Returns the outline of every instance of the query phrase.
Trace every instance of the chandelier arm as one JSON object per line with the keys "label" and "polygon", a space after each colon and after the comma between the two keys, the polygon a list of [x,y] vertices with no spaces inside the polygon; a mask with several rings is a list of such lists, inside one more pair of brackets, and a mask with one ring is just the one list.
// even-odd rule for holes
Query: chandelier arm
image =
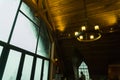
{"label": "chandelier arm", "polygon": [[78,41],[83,42],[90,42],[98,40],[103,36],[99,33],[98,32],[98,37],[97,37],[94,39],[86,40],[88,39],[84,40],[83,40],[78,37],[77,38]]}

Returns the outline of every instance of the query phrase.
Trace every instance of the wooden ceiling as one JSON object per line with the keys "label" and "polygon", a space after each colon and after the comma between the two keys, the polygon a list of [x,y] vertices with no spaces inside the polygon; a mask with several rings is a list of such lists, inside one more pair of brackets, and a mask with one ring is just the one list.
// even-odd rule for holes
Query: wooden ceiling
{"label": "wooden ceiling", "polygon": [[83,0],[75,0],[77,1],[73,0],[48,0],[48,6],[50,7],[48,7],[51,18],[53,22],[52,22],[54,25],[55,30],[57,30],[61,32],[68,33],[72,33],[70,32],[74,33],[74,32],[79,30],[81,26],[85,24],[86,23],[86,19],[85,12],[86,10],[89,26],[90,24],[89,28],[90,26],[99,25],[100,27],[101,28],[111,26],[117,23],[117,21],[120,15],[120,0],[85,0],[87,1]]}
{"label": "wooden ceiling", "polygon": [[[87,61],[89,66],[93,73],[97,74],[98,73],[105,73],[109,64],[113,64],[115,63],[120,64],[119,60],[120,58],[120,54],[119,56],[120,50],[120,31],[111,33],[109,33],[109,31],[111,28],[112,27],[119,27],[120,30],[119,22],[120,14],[120,0],[86,0],[84,6],[84,0],[47,0],[49,13],[52,23],[56,33],[57,33],[57,36],[64,35],[65,35],[65,38],[59,40],[60,37],[58,37],[58,42],[60,46],[61,50],[61,53],[63,56],[67,61],[71,60],[76,57],[79,59],[83,55]],[[96,24],[100,26],[100,29],[105,30],[103,34],[102,33],[102,38],[97,41],[88,43],[82,43],[78,41],[74,38],[68,38],[72,33],[73,35],[75,31],[79,31],[81,26],[85,24],[86,23],[86,19],[85,12],[86,10],[88,22],[89,27],[96,25]],[[68,58],[69,56],[69,60]],[[79,60],[78,62],[80,62]],[[75,62],[75,59],[74,60]]]}

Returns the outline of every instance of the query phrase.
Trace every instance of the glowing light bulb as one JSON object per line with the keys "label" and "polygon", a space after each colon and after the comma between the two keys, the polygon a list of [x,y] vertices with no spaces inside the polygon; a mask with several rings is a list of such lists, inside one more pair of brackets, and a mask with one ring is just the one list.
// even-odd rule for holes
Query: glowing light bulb
{"label": "glowing light bulb", "polygon": [[94,28],[95,30],[99,30],[99,26],[97,25],[95,25]]}
{"label": "glowing light bulb", "polygon": [[90,39],[94,39],[94,35],[90,35]]}
{"label": "glowing light bulb", "polygon": [[82,41],[83,37],[81,34],[79,37]]}
{"label": "glowing light bulb", "polygon": [[79,32],[76,32],[74,33],[76,37],[77,36],[79,35]]}
{"label": "glowing light bulb", "polygon": [[81,28],[82,31],[85,31],[86,29],[85,25],[84,27],[83,25]]}

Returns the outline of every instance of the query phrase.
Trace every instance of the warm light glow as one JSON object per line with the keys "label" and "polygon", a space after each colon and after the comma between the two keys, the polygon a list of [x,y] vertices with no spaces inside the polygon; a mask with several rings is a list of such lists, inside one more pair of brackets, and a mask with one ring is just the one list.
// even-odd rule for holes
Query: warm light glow
{"label": "warm light glow", "polygon": [[84,27],[83,25],[81,28],[82,31],[85,31],[86,29],[85,25]]}
{"label": "warm light glow", "polygon": [[75,36],[78,36],[79,34],[79,32],[75,32]]}
{"label": "warm light glow", "polygon": [[62,27],[58,27],[57,29],[62,32],[63,32],[65,28],[61,26]]}
{"label": "warm light glow", "polygon": [[[53,25],[54,29],[56,29],[62,32],[66,29],[66,25],[64,24],[66,24],[64,20],[63,21],[64,16],[60,16],[62,13],[63,15],[63,8],[61,8],[61,1],[57,1],[56,3],[56,1],[52,1],[48,0],[49,7],[50,6],[51,6],[49,10],[49,12],[55,16],[56,17],[51,17],[53,22],[54,27]],[[65,2],[66,2],[66,1],[65,0]],[[55,7],[56,6],[58,7]],[[55,11],[54,12],[54,10],[55,10]]]}
{"label": "warm light glow", "polygon": [[58,60],[59,59],[55,58],[54,61],[57,62]]}
{"label": "warm light glow", "polygon": [[90,39],[94,39],[94,35],[90,35]]}
{"label": "warm light glow", "polygon": [[116,15],[114,14],[108,14],[107,17],[107,19],[109,26],[114,25],[117,21]]}
{"label": "warm light glow", "polygon": [[84,39],[83,40],[83,36],[76,37],[78,38],[76,39],[82,42],[90,42],[95,41],[101,38],[102,35],[99,33],[96,34],[99,36],[95,37],[93,36],[95,35],[87,36],[90,38]]}
{"label": "warm light glow", "polygon": [[55,21],[58,21],[54,24],[58,24],[55,26],[58,26],[57,29],[62,32],[65,30],[65,26],[63,21],[61,17],[57,17],[56,16]]}
{"label": "warm light glow", "polygon": [[79,37],[82,41],[83,37],[81,34]]}
{"label": "warm light glow", "polygon": [[112,11],[111,13],[109,12],[110,13],[105,12],[107,13],[102,13],[101,16],[98,16],[99,20],[100,18],[102,22],[101,24],[105,24],[109,26],[111,26],[115,24],[116,22],[117,24],[117,18],[115,13],[114,15]]}
{"label": "warm light glow", "polygon": [[97,25],[95,25],[94,28],[95,30],[99,30],[99,26]]}
{"label": "warm light glow", "polygon": [[36,0],[32,0],[33,3],[36,4]]}

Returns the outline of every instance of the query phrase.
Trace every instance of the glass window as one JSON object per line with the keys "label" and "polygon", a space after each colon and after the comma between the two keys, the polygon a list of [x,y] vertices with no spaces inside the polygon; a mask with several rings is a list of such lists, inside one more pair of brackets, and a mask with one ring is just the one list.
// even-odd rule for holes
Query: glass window
{"label": "glass window", "polygon": [[32,11],[28,5],[27,5],[23,2],[21,6],[20,10],[26,15],[34,22],[39,26],[39,24],[40,24],[38,19],[37,19]]}
{"label": "glass window", "polygon": [[28,20],[25,16],[20,13],[18,16],[18,17],[14,31],[12,36],[10,44],[12,44],[21,48],[28,50],[32,52],[35,52],[37,40],[38,34],[38,30],[37,32],[38,29],[33,23]]}
{"label": "glass window", "polygon": [[20,0],[0,0],[0,11],[1,9],[0,14],[0,40],[6,42],[8,41],[9,36],[12,26],[14,20],[18,7],[18,6],[20,2]]}
{"label": "glass window", "polygon": [[48,76],[49,68],[49,61],[45,60],[44,65],[43,75],[43,79],[41,80],[48,80]]}
{"label": "glass window", "polygon": [[27,56],[26,54],[24,63],[23,68],[21,80],[30,80],[31,72],[32,65],[33,59],[33,57],[28,55]]}
{"label": "glass window", "polygon": [[0,47],[0,58],[1,56],[1,55],[3,47],[1,45]]}
{"label": "glass window", "polygon": [[48,57],[48,55],[45,50],[44,47],[44,45],[41,38],[40,36],[38,44],[37,53],[38,54],[45,57]]}
{"label": "glass window", "polygon": [[38,54],[45,57],[49,58],[49,56],[51,44],[48,34],[47,29],[44,27],[46,27],[43,21],[41,21],[41,25],[42,25],[40,28],[40,34],[38,46],[37,50],[37,54]]}
{"label": "glass window", "polygon": [[83,72],[84,76],[85,74],[86,80],[89,80],[90,79],[89,74],[88,67],[84,61],[83,61],[79,67],[79,71],[78,69],[79,73],[79,76],[81,76],[81,72]]}
{"label": "glass window", "polygon": [[13,50],[10,50],[10,51],[7,61],[4,73],[2,80],[16,80],[17,72],[18,72],[18,68],[21,56],[21,53]]}
{"label": "glass window", "polygon": [[34,80],[40,80],[41,76],[41,71],[42,63],[42,59],[38,58],[37,59],[35,72]]}

